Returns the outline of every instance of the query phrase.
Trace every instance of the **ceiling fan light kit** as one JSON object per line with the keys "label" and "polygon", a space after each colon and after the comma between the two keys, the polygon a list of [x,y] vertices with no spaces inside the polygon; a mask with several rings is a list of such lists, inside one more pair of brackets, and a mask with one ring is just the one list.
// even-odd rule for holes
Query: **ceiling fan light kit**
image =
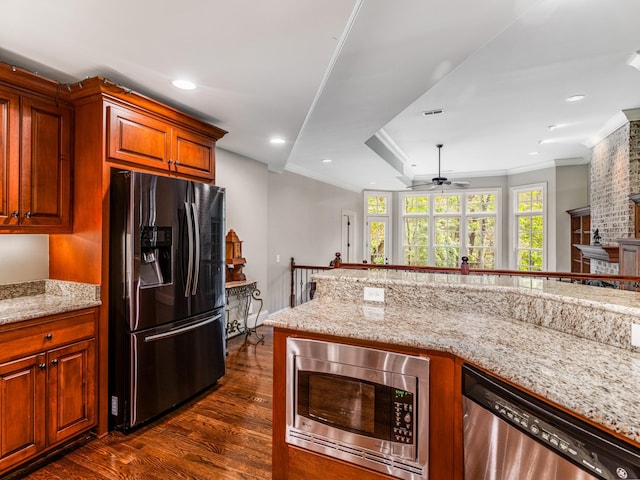
{"label": "ceiling fan light kit", "polygon": [[414,189],[419,188],[424,186],[428,186],[427,190],[432,190],[438,187],[446,185],[453,185],[464,188],[470,186],[471,183],[469,181],[461,180],[451,180],[441,175],[441,150],[444,144],[437,144],[436,146],[438,149],[438,173],[437,177],[434,177],[430,183],[421,183],[410,186],[407,188]]}

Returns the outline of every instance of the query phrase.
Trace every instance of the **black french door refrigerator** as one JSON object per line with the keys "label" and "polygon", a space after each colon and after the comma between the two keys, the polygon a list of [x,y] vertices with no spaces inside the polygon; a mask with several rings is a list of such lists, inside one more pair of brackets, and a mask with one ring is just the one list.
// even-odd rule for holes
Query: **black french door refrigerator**
{"label": "black french door refrigerator", "polygon": [[225,273],[224,246],[225,212],[224,189],[201,183],[128,171],[112,170],[110,197],[110,276],[109,297],[110,351],[109,370],[110,427],[126,431],[151,419],[216,383],[225,372],[224,318]]}

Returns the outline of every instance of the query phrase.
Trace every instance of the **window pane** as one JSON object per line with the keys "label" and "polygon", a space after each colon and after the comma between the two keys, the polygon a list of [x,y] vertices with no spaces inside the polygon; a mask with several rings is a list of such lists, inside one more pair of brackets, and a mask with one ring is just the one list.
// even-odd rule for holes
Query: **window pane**
{"label": "window pane", "polygon": [[405,218],[404,239],[403,244],[409,246],[414,246],[421,245],[428,246],[428,218]]}
{"label": "window pane", "polygon": [[467,194],[467,213],[496,212],[496,198],[495,194],[491,193],[492,194]]}
{"label": "window pane", "polygon": [[434,209],[435,213],[460,213],[460,208],[461,200],[460,195],[439,195],[434,197]]}
{"label": "window pane", "polygon": [[370,262],[374,264],[384,264],[386,259],[385,250],[385,233],[386,223],[381,221],[374,221],[369,223],[370,245]]}
{"label": "window pane", "polygon": [[435,242],[437,246],[448,245],[453,245],[460,246],[460,217],[441,217],[436,219],[435,224]]}
{"label": "window pane", "polygon": [[387,212],[387,197],[381,196],[369,196],[368,199],[368,209],[367,207],[368,214],[376,214],[385,215]]}
{"label": "window pane", "polygon": [[404,214],[423,214],[425,215],[429,213],[429,198],[425,196],[413,196],[405,198],[404,209]]}

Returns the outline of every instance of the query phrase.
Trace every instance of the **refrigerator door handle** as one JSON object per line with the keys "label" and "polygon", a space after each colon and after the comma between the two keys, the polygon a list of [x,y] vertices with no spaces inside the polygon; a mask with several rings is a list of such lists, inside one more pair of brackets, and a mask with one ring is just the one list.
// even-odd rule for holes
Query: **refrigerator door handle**
{"label": "refrigerator door handle", "polygon": [[193,279],[193,270],[194,244],[193,240],[194,236],[192,221],[191,209],[191,205],[189,202],[185,202],[185,217],[187,222],[188,238],[188,266],[187,277],[184,295],[185,297],[189,297],[192,283]]}
{"label": "refrigerator door handle", "polygon": [[192,295],[196,295],[199,279],[200,257],[201,252],[200,233],[197,205],[194,203],[192,203],[192,210],[194,230],[195,245],[194,266],[194,270],[192,291]]}
{"label": "refrigerator door handle", "polygon": [[156,341],[172,337],[178,335],[182,334],[189,331],[194,330],[211,323],[221,318],[223,314],[219,314],[215,316],[194,324],[159,334],[151,335],[144,338],[145,343]]}

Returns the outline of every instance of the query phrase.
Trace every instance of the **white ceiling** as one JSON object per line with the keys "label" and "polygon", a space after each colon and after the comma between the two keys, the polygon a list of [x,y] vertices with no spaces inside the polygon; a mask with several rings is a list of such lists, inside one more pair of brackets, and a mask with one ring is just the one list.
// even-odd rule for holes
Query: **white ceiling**
{"label": "white ceiling", "polygon": [[[350,189],[404,189],[406,184],[435,176],[437,169],[437,144],[442,142],[442,174],[455,179],[492,174],[504,174],[588,159],[589,147],[606,126],[619,121],[622,110],[640,108],[640,72],[625,64],[632,53],[640,49],[640,0],[280,0],[195,0],[142,2],[118,0],[98,3],[82,0],[3,0],[0,4],[0,59],[69,84],[98,75],[187,111],[228,131],[217,146],[268,164],[272,172],[287,170]],[[196,91],[180,91],[169,83],[178,76],[198,83]],[[585,93],[584,101],[567,104],[565,97]],[[282,145],[271,145],[268,140],[276,134],[287,141]],[[444,109],[442,115],[422,116],[423,110]],[[548,125],[561,125],[551,132]]]}

